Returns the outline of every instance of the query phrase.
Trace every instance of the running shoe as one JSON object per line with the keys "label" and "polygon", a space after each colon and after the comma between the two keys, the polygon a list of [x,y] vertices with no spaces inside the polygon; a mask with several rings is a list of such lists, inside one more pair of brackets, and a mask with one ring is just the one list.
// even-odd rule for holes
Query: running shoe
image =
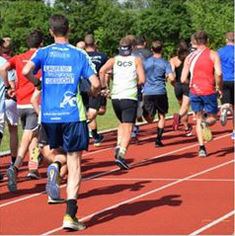
{"label": "running shoe", "polygon": [[49,165],[47,172],[47,182],[46,189],[48,196],[52,199],[60,199],[60,191],[59,187],[60,183],[59,169],[57,165],[58,164],[51,163],[53,164]]}
{"label": "running shoe", "polygon": [[119,154],[115,160],[115,164],[119,166],[121,169],[128,170],[129,168],[128,164],[126,162],[125,158],[124,158],[120,155]]}
{"label": "running shoe", "polygon": [[207,122],[202,121],[201,123],[202,133],[203,139],[207,142],[211,141],[213,138],[212,133],[210,129],[206,123]]}
{"label": "running shoe", "polygon": [[83,223],[79,221],[78,220],[75,216],[73,219],[70,215],[66,214],[64,217],[63,222],[63,229],[68,230],[72,230],[77,231],[86,229],[86,225]]}
{"label": "running shoe", "polygon": [[131,135],[131,138],[137,138],[137,136],[139,132],[139,126],[135,125],[133,128]]}
{"label": "running shoe", "polygon": [[65,199],[60,198],[58,199],[54,199],[49,196],[48,197],[48,204],[60,204],[65,203]]}
{"label": "running shoe", "polygon": [[178,113],[175,113],[173,116],[173,122],[172,127],[173,125],[173,130],[176,130],[174,131],[178,130],[178,129],[180,122],[180,117]]}
{"label": "running shoe", "polygon": [[94,146],[98,147],[99,146],[100,146],[104,138],[105,137],[101,134],[98,134],[97,138],[94,139]]}
{"label": "running shoe", "polygon": [[220,118],[220,122],[222,126],[225,126],[227,122],[227,118],[229,109],[228,108],[224,108],[221,113]]}
{"label": "running shoe", "polygon": [[157,138],[156,137],[155,143],[155,147],[163,147],[164,145],[161,141],[161,139]]}
{"label": "running shoe", "polygon": [[8,188],[10,192],[16,192],[17,190],[17,182],[16,177],[17,179],[17,174],[15,169],[13,165],[12,165],[8,168],[7,172],[8,182]]}
{"label": "running shoe", "polygon": [[206,157],[207,155],[207,153],[205,149],[199,149],[198,156],[201,157]]}
{"label": "running shoe", "polygon": [[185,134],[185,136],[190,137],[188,136],[192,136],[192,132],[193,130],[192,125],[188,124],[188,128],[184,130]]}
{"label": "running shoe", "polygon": [[40,179],[41,178],[40,174],[38,170],[30,170],[27,175],[27,178],[34,179]]}

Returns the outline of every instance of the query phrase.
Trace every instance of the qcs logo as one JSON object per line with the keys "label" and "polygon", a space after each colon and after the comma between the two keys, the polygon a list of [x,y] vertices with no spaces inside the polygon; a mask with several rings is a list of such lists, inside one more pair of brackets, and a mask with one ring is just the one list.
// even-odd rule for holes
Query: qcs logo
{"label": "qcs logo", "polygon": [[133,65],[133,62],[131,61],[123,61],[125,62],[121,61],[117,61],[117,65],[121,67],[129,67]]}

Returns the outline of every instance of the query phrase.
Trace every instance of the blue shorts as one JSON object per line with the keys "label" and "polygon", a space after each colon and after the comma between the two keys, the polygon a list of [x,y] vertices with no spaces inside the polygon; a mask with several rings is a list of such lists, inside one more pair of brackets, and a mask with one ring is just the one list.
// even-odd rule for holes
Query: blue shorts
{"label": "blue shorts", "polygon": [[218,110],[217,94],[215,94],[203,96],[198,95],[190,94],[190,99],[191,107],[194,112],[205,111],[206,113],[213,114],[217,114]]}
{"label": "blue shorts", "polygon": [[89,135],[87,123],[86,121],[81,121],[81,122],[59,123],[42,123],[42,125],[45,130],[48,139],[48,143],[51,149],[55,149],[61,147],[62,147],[65,152],[74,152],[86,150],[88,149],[89,139]]}

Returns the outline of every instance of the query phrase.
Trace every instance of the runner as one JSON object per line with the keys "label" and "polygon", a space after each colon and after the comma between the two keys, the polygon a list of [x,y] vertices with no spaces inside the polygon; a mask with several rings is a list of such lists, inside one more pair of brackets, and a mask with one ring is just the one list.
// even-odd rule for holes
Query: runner
{"label": "runner", "polygon": [[[223,95],[221,101],[222,104],[221,109],[221,113],[220,120],[222,125],[225,126],[227,122],[227,116],[230,111],[233,115],[234,113],[234,32],[229,32],[227,33],[226,34],[226,46],[223,47],[218,50],[219,55],[221,62],[222,67],[223,83]],[[235,139],[234,120],[234,116],[233,118],[233,128],[232,139]]]}
{"label": "runner", "polygon": [[[95,94],[99,93],[100,85],[99,80],[95,74],[96,72],[92,63],[88,56],[84,51],[73,46],[68,42],[69,23],[65,16],[61,15],[54,15],[49,18],[50,33],[54,39],[55,43],[38,50],[31,60],[26,65],[23,70],[23,74],[38,87],[42,87],[42,125],[46,132],[49,144],[51,149],[57,149],[62,148],[66,154],[68,171],[67,186],[67,204],[66,213],[63,220],[63,228],[71,230],[81,230],[87,227],[76,218],[77,210],[77,198],[81,180],[81,170],[80,161],[83,150],[87,150],[89,141],[85,110],[80,96],[77,97],[79,84],[81,79],[89,79],[91,83],[91,91]],[[47,191],[49,196],[53,199],[59,199],[59,186],[58,179],[60,166],[59,163],[53,163],[48,168],[47,174],[48,176]],[[33,70],[37,71],[42,68],[42,83],[33,77]]]}
{"label": "runner", "polygon": [[[100,146],[104,138],[102,134],[98,134],[97,131],[97,123],[96,119],[97,115],[104,115],[106,111],[106,105],[107,101],[105,97],[101,95],[96,96],[98,97],[90,96],[88,97],[89,101],[87,101],[87,106],[88,110],[87,114],[89,122],[89,127],[91,131],[91,134],[94,140],[94,146]],[[97,73],[98,74],[101,67],[105,64],[108,59],[108,58],[104,53],[97,51],[95,40],[92,34],[87,34],[89,35],[86,35],[84,40],[85,44],[85,49],[96,69]]]}
{"label": "runner", "polygon": [[122,169],[130,169],[125,159],[125,154],[127,150],[131,137],[131,133],[134,122],[135,124],[137,109],[137,84],[143,84],[145,80],[144,72],[141,59],[137,57],[131,55],[132,49],[132,44],[130,39],[125,37],[121,39],[119,49],[119,55],[116,56],[108,60],[106,64],[100,69],[100,78],[103,86],[108,88],[108,82],[105,78],[106,73],[113,68],[113,79],[112,90],[111,95],[113,108],[116,115],[120,123],[118,127],[117,144],[115,151],[115,163]]}
{"label": "runner", "polygon": [[172,57],[170,60],[171,67],[173,72],[175,76],[175,79],[173,83],[175,95],[177,99],[180,106],[180,108],[179,113],[175,113],[173,117],[173,130],[178,130],[179,125],[181,122],[184,126],[184,131],[186,136],[191,136],[192,134],[192,126],[189,124],[188,119],[188,113],[190,104],[189,95],[189,81],[188,79],[187,83],[182,84],[180,79],[183,67],[184,61],[186,57],[189,53],[189,49],[185,41],[181,41],[179,44],[177,51],[177,56]]}
{"label": "runner", "polygon": [[[15,162],[7,171],[8,181],[8,185],[9,191],[14,192],[17,190],[17,174],[22,163],[28,150],[29,152],[29,170],[28,177],[37,179],[41,177],[38,172],[38,158],[37,139],[36,137],[38,125],[37,115],[34,110],[30,102],[31,97],[34,91],[34,87],[22,74],[22,68],[31,57],[42,44],[43,40],[43,36],[40,31],[34,30],[36,31],[31,32],[27,38],[27,44],[30,49],[26,52],[22,54],[17,55],[11,58],[1,67],[0,71],[2,78],[3,76],[4,81],[8,81],[7,72],[12,69],[16,69],[17,79],[15,86],[15,91],[17,103],[17,108],[23,129],[23,133],[18,151],[17,157]],[[39,78],[41,74],[37,74],[36,77]]]}
{"label": "runner", "polygon": [[[11,97],[6,93],[6,89],[10,90],[11,86],[14,86],[15,77],[15,73],[11,69],[8,73],[9,82],[4,85],[4,82],[0,75],[0,146],[2,141],[5,125],[5,120],[6,122],[7,120],[10,137],[11,162],[14,163],[16,158],[18,145],[18,132],[17,125],[18,117],[16,104],[14,94],[11,95]],[[0,39],[0,66],[4,64],[7,60],[2,57],[2,45],[3,47],[4,40]],[[0,180],[2,180],[3,176],[0,172]]]}
{"label": "runner", "polygon": [[165,121],[165,116],[168,111],[168,100],[166,88],[166,80],[168,79],[173,82],[174,78],[169,62],[168,62],[162,58],[163,45],[161,41],[156,40],[152,42],[151,48],[153,55],[144,61],[144,68],[146,76],[146,83],[144,84],[143,93],[144,106],[143,107],[143,115],[147,122],[152,123],[157,111],[158,113],[158,118],[159,118],[157,126],[157,136],[155,142],[155,147],[161,147],[165,145],[162,142],[162,136],[164,131]]}
{"label": "runner", "polygon": [[[196,114],[196,129],[199,146],[199,157],[206,157],[207,155],[206,149],[204,144],[204,140],[208,142],[208,141],[212,140],[212,133],[208,127],[216,123],[218,106],[217,101],[217,92],[221,95],[222,84],[221,71],[221,67],[220,60],[218,55],[215,51],[211,50],[206,46],[208,41],[208,37],[206,33],[202,31],[197,31],[199,32],[194,33],[191,38],[192,44],[197,46],[197,50],[191,53],[186,57],[181,77],[181,82],[183,83],[187,82],[189,73],[189,71],[191,75],[190,84],[190,101],[192,109]],[[206,113],[206,116],[203,114]]]}

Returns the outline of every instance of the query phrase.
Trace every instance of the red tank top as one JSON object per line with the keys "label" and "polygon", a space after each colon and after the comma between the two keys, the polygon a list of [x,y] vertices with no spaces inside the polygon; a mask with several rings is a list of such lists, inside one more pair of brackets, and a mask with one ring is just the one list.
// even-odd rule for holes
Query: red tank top
{"label": "red tank top", "polygon": [[199,95],[210,95],[215,93],[215,88],[214,67],[214,62],[211,60],[210,55],[210,50],[209,48],[205,48],[201,53],[199,52],[200,56],[195,56],[192,61],[190,67],[191,75],[190,91],[192,94]]}

